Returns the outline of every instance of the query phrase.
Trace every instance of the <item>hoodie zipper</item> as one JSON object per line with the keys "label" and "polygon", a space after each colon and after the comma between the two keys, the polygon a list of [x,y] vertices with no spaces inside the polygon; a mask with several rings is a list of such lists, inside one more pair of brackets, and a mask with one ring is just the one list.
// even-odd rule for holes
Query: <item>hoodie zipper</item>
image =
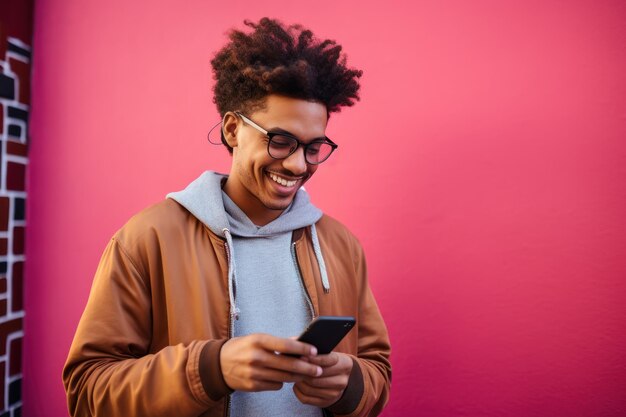
{"label": "hoodie zipper", "polygon": [[[228,330],[229,328],[228,337],[228,341],[232,338],[234,334],[234,324],[232,315],[229,310],[228,319],[228,325],[229,323]],[[228,417],[231,405],[231,394],[228,394],[228,398],[225,404],[224,411],[224,417]],[[230,266],[230,253],[227,240],[224,245],[225,250],[227,259],[227,262]],[[227,285],[228,283],[229,278],[227,272]],[[230,302],[230,296],[229,298],[229,304]],[[233,308],[233,306],[230,307]]]}
{"label": "hoodie zipper", "polygon": [[292,242],[292,256],[296,270],[296,272],[299,278],[302,290],[310,310],[311,314],[311,318],[312,320],[316,318],[315,311],[309,294],[304,283],[297,258],[296,249],[296,242]]}

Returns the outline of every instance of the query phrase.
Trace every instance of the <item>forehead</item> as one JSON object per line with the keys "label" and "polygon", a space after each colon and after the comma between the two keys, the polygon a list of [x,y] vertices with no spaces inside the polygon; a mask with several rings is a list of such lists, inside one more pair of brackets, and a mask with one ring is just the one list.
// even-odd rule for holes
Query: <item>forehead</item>
{"label": "forehead", "polygon": [[278,129],[285,130],[303,139],[324,136],[328,119],[326,107],[321,103],[283,96],[277,95],[270,95],[266,97],[264,106],[250,115],[251,118],[267,130]]}

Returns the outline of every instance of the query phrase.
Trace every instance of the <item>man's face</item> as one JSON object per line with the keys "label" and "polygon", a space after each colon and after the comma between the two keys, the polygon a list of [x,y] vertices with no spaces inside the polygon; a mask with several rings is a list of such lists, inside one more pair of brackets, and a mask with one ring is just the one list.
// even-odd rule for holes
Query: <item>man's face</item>
{"label": "man's face", "polygon": [[[225,130],[236,137],[236,142],[233,148],[233,160],[229,177],[223,189],[256,225],[264,225],[277,218],[291,203],[297,191],[314,173],[318,166],[306,163],[302,146],[285,159],[277,160],[268,155],[268,139],[263,133],[237,118],[235,123],[225,124]],[[324,136],[327,123],[327,111],[324,104],[276,95],[271,95],[266,98],[265,108],[244,115],[269,132],[283,131],[297,137],[301,142],[306,143]]]}

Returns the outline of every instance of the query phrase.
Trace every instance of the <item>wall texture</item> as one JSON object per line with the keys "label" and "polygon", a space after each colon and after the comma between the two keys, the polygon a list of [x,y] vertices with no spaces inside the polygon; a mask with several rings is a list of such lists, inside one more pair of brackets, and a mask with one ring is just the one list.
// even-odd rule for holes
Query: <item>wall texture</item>
{"label": "wall texture", "polygon": [[227,28],[267,15],[302,23],[343,44],[352,64],[365,70],[361,103],[331,118],[328,134],[341,148],[307,186],[319,206],[348,225],[360,238],[368,254],[370,280],[393,337],[393,395],[385,416],[622,416],[626,414],[626,256],[626,7],[622,1],[596,0],[507,2],[487,0],[357,2],[320,0],[311,4],[284,0],[223,2],[157,0],[148,2],[40,0],[36,3],[27,246],[26,277],[24,363],[24,414],[30,416],[66,416],[61,370],[100,255],[108,239],[133,213],[184,186],[204,169],[228,170],[230,159],[224,150],[205,143],[206,132],[218,119],[212,102],[209,58],[223,43]]}

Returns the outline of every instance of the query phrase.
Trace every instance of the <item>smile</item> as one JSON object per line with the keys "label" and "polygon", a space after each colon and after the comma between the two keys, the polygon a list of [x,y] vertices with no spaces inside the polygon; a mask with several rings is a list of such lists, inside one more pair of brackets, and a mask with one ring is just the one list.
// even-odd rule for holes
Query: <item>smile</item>
{"label": "smile", "polygon": [[297,180],[287,180],[273,173],[269,172],[269,177],[274,181],[284,186],[288,187],[292,187],[299,181]]}

